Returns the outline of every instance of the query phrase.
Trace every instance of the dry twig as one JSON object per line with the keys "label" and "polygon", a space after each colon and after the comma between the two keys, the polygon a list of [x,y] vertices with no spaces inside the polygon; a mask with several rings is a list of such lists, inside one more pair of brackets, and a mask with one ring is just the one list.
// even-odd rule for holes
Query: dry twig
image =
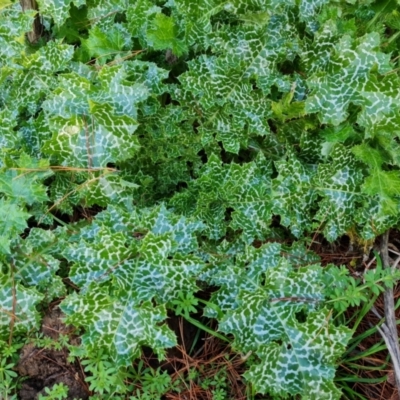
{"label": "dry twig", "polygon": [[[400,398],[400,350],[399,346],[395,313],[394,303],[393,288],[390,287],[385,289],[384,296],[384,300],[385,322],[378,329],[385,342],[392,360],[396,384],[398,392],[398,398]],[[389,230],[382,235],[379,249],[383,265],[384,268],[396,268],[396,263],[391,267],[390,264],[388,250]]]}

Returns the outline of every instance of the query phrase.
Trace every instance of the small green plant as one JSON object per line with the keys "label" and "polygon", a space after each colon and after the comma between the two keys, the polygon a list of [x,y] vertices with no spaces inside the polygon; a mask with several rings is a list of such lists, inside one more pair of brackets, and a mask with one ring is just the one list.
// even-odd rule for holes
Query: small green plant
{"label": "small green plant", "polygon": [[46,394],[43,396],[44,395],[39,395],[39,399],[37,400],[63,400],[67,398],[68,394],[68,388],[65,384],[61,383],[57,384],[54,384],[51,389],[47,387],[44,389]]}
{"label": "small green plant", "polygon": [[148,368],[148,369],[143,370],[139,380],[137,380],[136,383],[141,385],[141,389],[136,390],[136,396],[131,397],[131,400],[148,400],[152,399],[156,400],[161,399],[161,397],[171,389],[171,379],[166,370],[161,372],[159,368],[153,369]]}
{"label": "small green plant", "polygon": [[87,375],[85,380],[89,385],[89,389],[95,394],[101,397],[112,399],[115,395],[127,393],[127,388],[125,381],[129,376],[124,368],[117,369],[101,348],[95,355],[88,359],[80,361]]}
{"label": "small green plant", "polygon": [[0,340],[0,398],[3,400],[17,400],[16,392],[19,387],[20,381],[17,374],[14,370],[15,365],[17,361],[18,356],[18,352],[23,345],[24,344],[18,343],[14,343],[10,344]]}
{"label": "small green plant", "polygon": [[215,375],[205,379],[200,383],[201,387],[206,390],[211,389],[213,397],[213,400],[222,400],[227,398],[227,393],[226,388],[229,383],[228,382],[227,377],[226,370],[222,368],[217,371]]}
{"label": "small green plant", "polygon": [[10,400],[16,398],[12,394],[16,388],[16,382],[15,378],[17,377],[17,373],[13,370],[14,364],[7,362],[7,358],[5,357],[0,360],[0,397],[3,399],[8,399]]}
{"label": "small green plant", "polygon": [[364,272],[357,277],[351,276],[349,270],[345,266],[337,267],[333,265],[327,267],[324,276],[326,296],[330,299],[326,303],[331,304],[338,313],[342,313],[350,307],[359,306],[366,303],[372,306],[371,299],[376,299],[388,287],[393,287],[400,278],[400,271],[397,269],[383,269],[379,256],[377,256],[377,267]]}

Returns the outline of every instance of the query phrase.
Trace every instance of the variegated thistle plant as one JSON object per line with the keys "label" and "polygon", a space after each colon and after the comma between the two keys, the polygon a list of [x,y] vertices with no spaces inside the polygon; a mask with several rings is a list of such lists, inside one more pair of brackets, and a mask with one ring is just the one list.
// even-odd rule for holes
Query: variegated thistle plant
{"label": "variegated thistle plant", "polygon": [[[203,315],[218,321],[218,335],[225,334],[235,351],[252,356],[245,378],[256,390],[282,399],[290,395],[308,399],[340,399],[340,390],[333,385],[337,364],[353,332],[335,321],[335,313],[364,299],[352,301],[346,286],[351,284],[349,275],[322,268],[317,257],[303,245],[317,229],[331,242],[346,234],[367,245],[387,229],[398,227],[400,184],[400,82],[397,68],[400,21],[397,1],[293,0],[117,0],[109,2],[98,0],[38,0],[38,11],[45,31],[38,42],[30,45],[25,36],[32,28],[35,10],[23,12],[19,4],[3,4],[0,14],[0,260],[0,339],[10,340],[34,329],[40,320],[37,305],[63,297],[61,304],[67,323],[83,328],[82,345],[89,359],[100,347],[118,368],[125,368],[141,355],[142,346],[151,347],[162,359],[166,349],[176,345],[176,336],[166,323],[167,311],[188,317],[191,310],[201,311],[197,294],[200,289],[212,291]],[[95,217],[75,221],[77,213],[94,206],[102,210]],[[60,275],[60,267],[77,290],[68,292]],[[392,285],[397,276],[385,280]]]}

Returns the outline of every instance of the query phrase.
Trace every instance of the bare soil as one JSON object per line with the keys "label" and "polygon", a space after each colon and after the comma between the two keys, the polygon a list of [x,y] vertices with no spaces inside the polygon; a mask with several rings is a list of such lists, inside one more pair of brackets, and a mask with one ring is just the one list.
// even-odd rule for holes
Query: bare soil
{"label": "bare soil", "polygon": [[[67,400],[85,400],[90,396],[87,387],[82,378],[79,366],[72,364],[67,361],[68,353],[66,349],[57,350],[40,348],[36,347],[32,344],[27,344],[22,348],[19,361],[16,370],[21,376],[26,377],[19,392],[19,400],[37,400],[40,395],[45,395],[45,387],[52,388],[55,384],[64,383],[69,389]],[[71,330],[62,321],[63,313],[56,307],[47,312],[42,322],[41,331],[45,336],[52,338],[56,342],[60,334],[71,335]],[[79,340],[79,339],[72,337],[71,342]]]}

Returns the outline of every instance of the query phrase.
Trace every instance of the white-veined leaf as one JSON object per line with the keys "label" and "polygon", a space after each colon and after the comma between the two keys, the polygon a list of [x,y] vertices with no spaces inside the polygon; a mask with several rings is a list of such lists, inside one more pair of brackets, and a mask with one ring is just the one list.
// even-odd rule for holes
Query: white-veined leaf
{"label": "white-veined leaf", "polygon": [[40,315],[36,309],[36,305],[42,300],[43,296],[33,289],[28,289],[21,284],[15,282],[5,274],[0,277],[0,337],[4,339],[8,338],[11,333],[11,328],[14,335],[23,334],[37,327],[40,319]]}
{"label": "white-veined leaf", "polygon": [[93,286],[84,296],[73,295],[64,300],[60,307],[67,316],[66,322],[85,327],[86,331],[82,338],[83,343],[89,351],[95,351],[102,347],[113,359],[118,366],[127,366],[131,364],[132,360],[140,355],[141,346],[151,347],[163,359],[164,349],[176,346],[176,339],[174,334],[164,322],[167,316],[164,306],[155,306],[150,303],[143,303],[139,305],[131,301],[129,297],[120,299],[110,296],[105,289]]}

